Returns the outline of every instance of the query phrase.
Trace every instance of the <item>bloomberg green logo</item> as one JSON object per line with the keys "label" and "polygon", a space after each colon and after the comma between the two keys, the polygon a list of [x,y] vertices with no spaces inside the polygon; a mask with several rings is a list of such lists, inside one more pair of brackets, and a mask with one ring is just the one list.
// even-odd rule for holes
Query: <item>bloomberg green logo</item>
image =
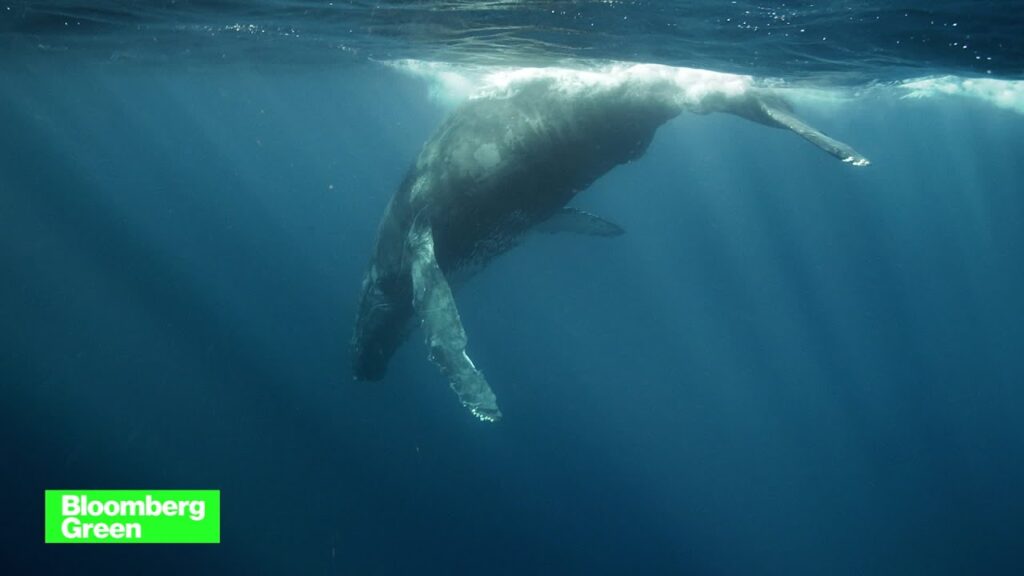
{"label": "bloomberg green logo", "polygon": [[45,490],[45,543],[220,543],[220,492],[216,490]]}

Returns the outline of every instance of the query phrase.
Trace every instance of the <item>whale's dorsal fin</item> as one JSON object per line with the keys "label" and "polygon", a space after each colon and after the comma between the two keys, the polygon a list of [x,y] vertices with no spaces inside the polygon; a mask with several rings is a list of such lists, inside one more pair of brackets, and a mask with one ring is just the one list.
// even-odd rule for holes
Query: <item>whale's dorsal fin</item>
{"label": "whale's dorsal fin", "polygon": [[412,258],[411,273],[413,288],[413,306],[421,319],[430,358],[448,379],[451,387],[465,407],[482,421],[500,421],[501,413],[497,405],[495,396],[481,372],[477,370],[465,351],[467,339],[450,287],[435,258],[432,228],[427,224],[416,223],[409,233],[408,242],[409,252]]}
{"label": "whale's dorsal fin", "polygon": [[619,236],[625,233],[624,229],[617,225],[594,214],[571,207],[564,207],[547,220],[535,226],[535,230],[546,233],[571,233],[603,237],[612,237]]}

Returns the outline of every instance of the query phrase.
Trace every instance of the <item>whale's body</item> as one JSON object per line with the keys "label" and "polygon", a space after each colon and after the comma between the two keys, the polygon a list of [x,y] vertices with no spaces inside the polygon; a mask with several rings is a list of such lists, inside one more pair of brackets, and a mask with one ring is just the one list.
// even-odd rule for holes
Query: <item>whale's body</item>
{"label": "whale's body", "polygon": [[703,113],[723,110],[767,125],[790,129],[846,162],[860,166],[868,161],[847,146],[797,121],[778,97],[754,87],[750,78],[640,64],[604,72],[556,70],[526,70],[510,75],[455,110],[426,144],[386,209],[366,277],[353,339],[354,374],[360,380],[382,379],[391,356],[412,330],[414,318],[422,321],[431,357],[447,377],[463,404],[482,420],[496,420],[501,416],[492,390],[465,353],[466,339],[448,282],[455,272],[476,270],[515,245],[522,235],[538,225],[604,236],[621,234],[617,226],[587,213],[565,207],[572,198],[612,168],[642,156],[659,126],[686,110]]}

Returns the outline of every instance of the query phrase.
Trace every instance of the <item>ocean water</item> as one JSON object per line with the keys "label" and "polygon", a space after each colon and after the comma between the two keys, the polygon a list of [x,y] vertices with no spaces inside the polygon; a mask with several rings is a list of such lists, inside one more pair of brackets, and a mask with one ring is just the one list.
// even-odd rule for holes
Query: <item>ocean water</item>
{"label": "ocean water", "polygon": [[[1020,2],[297,2],[0,2],[0,370],[5,510],[0,572],[7,574],[122,573],[173,574],[1020,574],[1024,561],[1024,8]],[[873,161],[865,168],[846,167],[794,136],[731,116],[684,114],[662,127],[644,157],[607,174],[573,202],[624,227],[618,239],[538,235],[497,260],[456,293],[472,356],[498,394],[506,418],[497,424],[480,423],[459,405],[416,334],[400,349],[381,383],[353,382],[348,349],[361,283],[383,209],[434,128],[490,73],[527,66],[593,67],[608,61],[657,63],[754,76],[779,89],[806,121],[849,143]],[[41,494],[48,488],[210,488],[222,490],[221,545],[45,546]]]}

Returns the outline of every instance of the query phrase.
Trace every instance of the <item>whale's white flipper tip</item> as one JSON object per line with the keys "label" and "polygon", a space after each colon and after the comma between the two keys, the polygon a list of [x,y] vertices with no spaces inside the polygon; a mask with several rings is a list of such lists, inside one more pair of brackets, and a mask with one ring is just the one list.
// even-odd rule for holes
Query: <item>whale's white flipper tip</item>
{"label": "whale's white flipper tip", "polygon": [[844,162],[856,167],[862,167],[870,165],[871,163],[867,158],[859,156],[849,156],[841,160]]}
{"label": "whale's white flipper tip", "polygon": [[501,420],[503,414],[496,407],[493,409],[482,407],[471,407],[470,409],[473,415],[477,417],[480,420],[486,422],[497,422]]}

